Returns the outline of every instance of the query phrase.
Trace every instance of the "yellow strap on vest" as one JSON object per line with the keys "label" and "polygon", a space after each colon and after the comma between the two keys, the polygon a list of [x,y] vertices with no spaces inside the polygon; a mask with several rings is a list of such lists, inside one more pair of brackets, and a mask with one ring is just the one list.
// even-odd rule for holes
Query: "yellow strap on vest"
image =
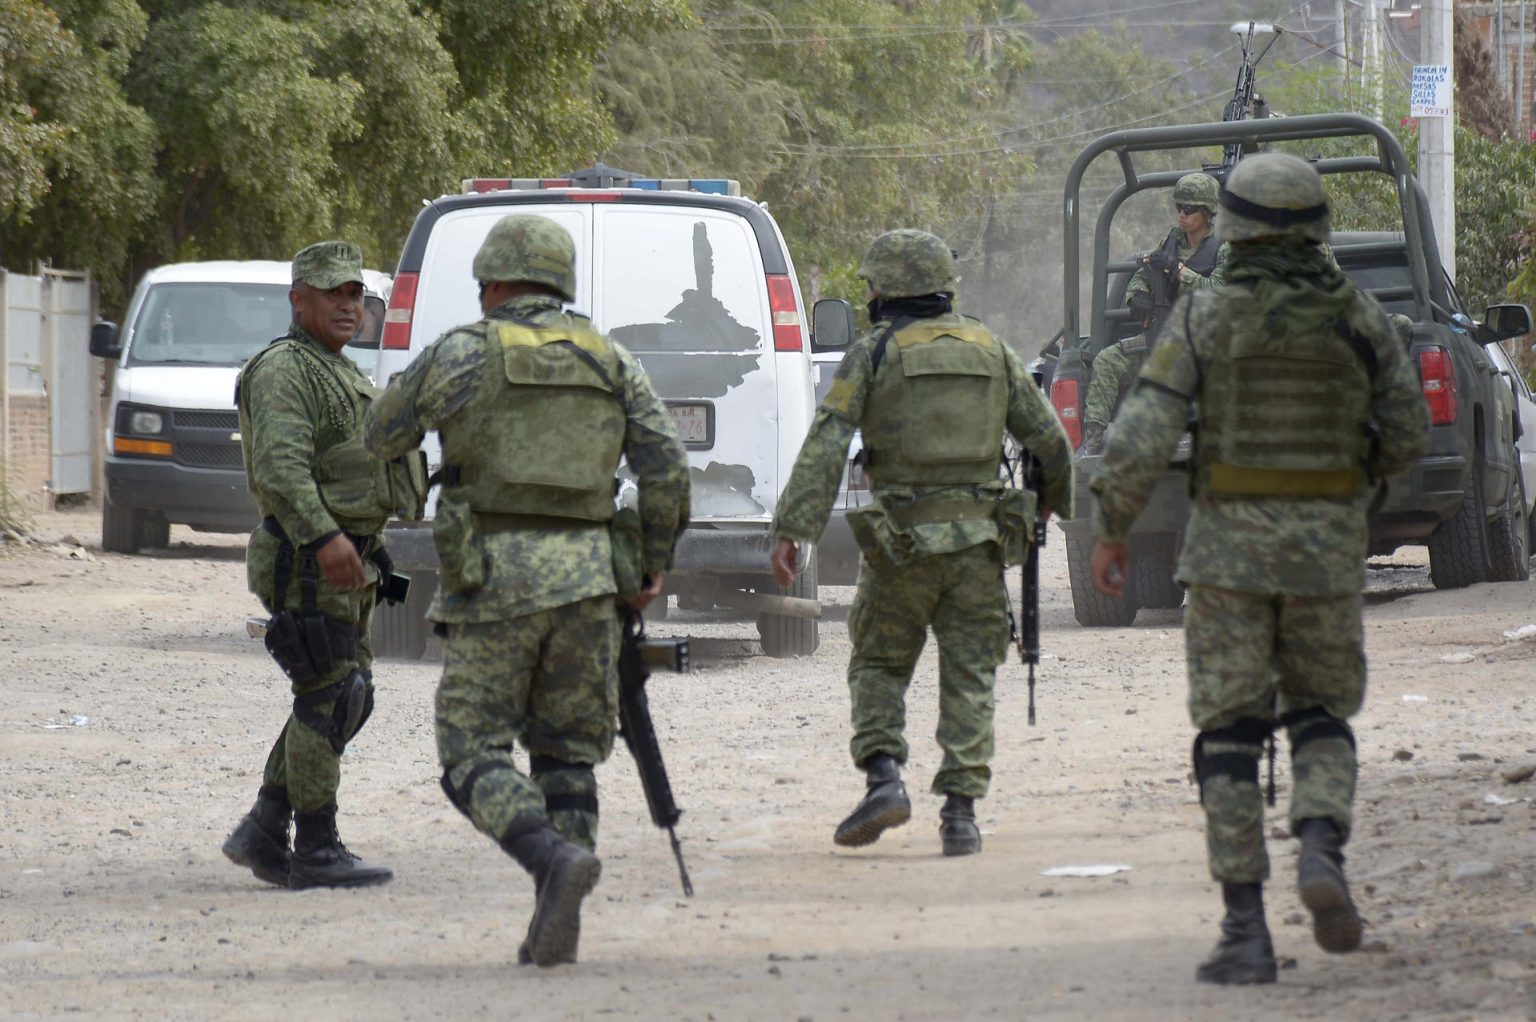
{"label": "yellow strap on vest", "polygon": [[1282,470],[1236,466],[1214,462],[1209,468],[1207,483],[1203,488],[1204,495],[1216,497],[1263,497],[1352,499],[1360,494],[1365,483],[1364,473],[1358,469],[1316,470]]}
{"label": "yellow strap on vest", "polygon": [[596,356],[606,356],[611,349],[603,335],[593,330],[571,326],[531,327],[515,323],[501,322],[496,325],[499,344],[504,349],[527,347],[542,347],[552,343],[567,341]]}
{"label": "yellow strap on vest", "polygon": [[919,323],[904,327],[895,333],[892,338],[900,349],[919,344],[929,343],[943,337],[951,337],[988,349],[994,346],[995,340],[989,331],[982,327],[968,324],[944,325],[928,323]]}

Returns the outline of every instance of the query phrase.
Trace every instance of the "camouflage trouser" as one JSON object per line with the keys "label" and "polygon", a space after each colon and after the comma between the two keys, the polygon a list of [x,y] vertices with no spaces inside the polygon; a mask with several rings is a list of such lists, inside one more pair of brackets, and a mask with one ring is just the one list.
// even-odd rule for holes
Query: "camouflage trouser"
{"label": "camouflage trouser", "polygon": [[[1304,710],[1318,710],[1342,722],[1359,711],[1364,697],[1365,669],[1361,596],[1308,597],[1250,594],[1192,584],[1185,620],[1191,721],[1201,733],[1229,728],[1243,720],[1273,721]],[[1260,785],[1216,771],[1201,784],[1212,878],[1232,883],[1263,882],[1270,875],[1263,830],[1264,810]],[[1353,742],[1337,732],[1297,739],[1311,725],[1304,721],[1286,726],[1292,750],[1293,791],[1288,819],[1293,831],[1306,818],[1330,819],[1348,840],[1357,766]],[[1203,741],[1204,757],[1235,754],[1257,760],[1263,753],[1259,741],[1222,739]]]}
{"label": "camouflage trouser", "polygon": [[[618,712],[617,659],[619,624],[613,595],[593,598],[504,621],[447,625],[444,672],[436,693],[436,732],[438,755],[456,803],[480,831],[500,842],[518,815],[544,818],[567,839],[595,849],[598,816],[596,779],[590,767],[607,759],[612,749]],[[521,742],[530,754],[532,776],[521,772],[513,756],[514,742]]]}
{"label": "camouflage trouser", "polygon": [[[311,812],[334,802],[340,781],[340,757],[327,738],[299,721],[291,712],[268,757],[263,778],[265,786],[286,790],[293,809]],[[365,672],[372,690],[369,632],[376,591],[377,573],[372,563],[364,562],[370,585],[361,591],[342,591],[329,586],[321,574],[317,586],[317,609],[333,618],[353,624],[357,630],[357,659],[337,662],[332,669],[305,686],[289,685],[295,698],[327,688],[356,670]],[[248,541],[247,558],[248,589],[258,597],[269,614],[274,613],[274,571],[280,540],[259,527]],[[293,612],[301,607],[302,594],[297,559],[282,605]],[[329,718],[335,705],[331,700],[311,704],[317,714]]]}
{"label": "camouflage trouser", "polygon": [[957,552],[919,557],[899,567],[865,557],[848,625],[853,648],[847,676],[851,695],[852,759],[861,765],[874,755],[885,753],[905,764],[909,751],[904,737],[906,692],[931,624],[940,656],[938,743],[943,750],[943,762],[932,783],[933,792],[985,797],[992,772],[995,671],[1006,653],[1008,628],[1000,552],[994,543],[986,543]]}

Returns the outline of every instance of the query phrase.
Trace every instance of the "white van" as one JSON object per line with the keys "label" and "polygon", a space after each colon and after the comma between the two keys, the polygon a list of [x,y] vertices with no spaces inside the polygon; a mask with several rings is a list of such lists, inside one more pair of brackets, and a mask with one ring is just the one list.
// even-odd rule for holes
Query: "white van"
{"label": "white van", "polygon": [[[144,274],[130,302],[123,329],[107,321],[92,327],[90,353],[117,360],[107,425],[102,535],[103,550],[128,553],[167,546],[170,524],[183,524],[202,531],[239,533],[251,531],[261,519],[245,483],[234,397],[235,381],[242,363],[263,346],[286,333],[290,324],[291,263],[284,261],[215,261],[163,265]],[[363,271],[373,313],[347,353],[371,375],[391,278],[376,271]]]}
{"label": "white van", "polygon": [[[542,215],[564,226],[576,240],[577,288],[571,307],[637,356],[672,413],[689,455],[692,490],[691,523],[681,540],[666,590],[682,608],[728,607],[754,614],[765,651],[774,656],[810,654],[818,643],[817,623],[810,604],[817,592],[815,557],[789,590],[780,590],[770,577],[768,525],[814,414],[815,398],[804,307],[784,237],[764,205],[741,197],[734,180],[648,180],[600,166],[559,179],[476,179],[464,182],[464,193],[425,203],[408,235],[396,272],[379,355],[379,380],[386,381],[445,331],[482,318],[471,262],[492,225],[512,212]],[[428,524],[391,527],[389,545],[398,569],[419,575],[411,595],[424,606],[434,587],[436,561]],[[419,657],[427,636],[418,612],[385,616],[375,626],[375,649]],[[436,436],[424,444],[433,470],[441,460]],[[659,600],[649,613],[653,618],[667,611]]]}

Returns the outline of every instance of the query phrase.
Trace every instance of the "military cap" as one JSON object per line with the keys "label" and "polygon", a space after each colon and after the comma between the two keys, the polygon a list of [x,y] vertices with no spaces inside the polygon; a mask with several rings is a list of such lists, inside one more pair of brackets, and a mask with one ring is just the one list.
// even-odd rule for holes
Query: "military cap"
{"label": "military cap", "polygon": [[1217,180],[1201,171],[1183,176],[1177,181],[1173,190],[1174,204],[1200,206],[1210,215],[1214,215],[1217,209],[1219,189]]}
{"label": "military cap", "polygon": [[292,282],[296,284],[301,282],[322,290],[328,290],[349,282],[364,283],[362,271],[362,253],[360,247],[350,242],[335,240],[311,244],[298,252],[292,260]]}

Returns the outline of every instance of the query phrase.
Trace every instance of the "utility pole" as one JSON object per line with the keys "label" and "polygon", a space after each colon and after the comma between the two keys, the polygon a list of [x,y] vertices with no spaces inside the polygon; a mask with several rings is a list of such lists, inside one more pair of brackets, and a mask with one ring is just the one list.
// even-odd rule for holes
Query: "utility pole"
{"label": "utility pole", "polygon": [[1426,192],[1443,267],[1453,281],[1456,277],[1454,143],[1455,106],[1454,93],[1454,20],[1452,0],[1421,0],[1421,60],[1423,64],[1448,67],[1451,77],[1447,115],[1419,118],[1419,147],[1418,176]]}
{"label": "utility pole", "polygon": [[1347,83],[1349,75],[1349,39],[1345,0],[1335,0],[1335,15],[1334,48],[1338,56],[1341,75]]}

